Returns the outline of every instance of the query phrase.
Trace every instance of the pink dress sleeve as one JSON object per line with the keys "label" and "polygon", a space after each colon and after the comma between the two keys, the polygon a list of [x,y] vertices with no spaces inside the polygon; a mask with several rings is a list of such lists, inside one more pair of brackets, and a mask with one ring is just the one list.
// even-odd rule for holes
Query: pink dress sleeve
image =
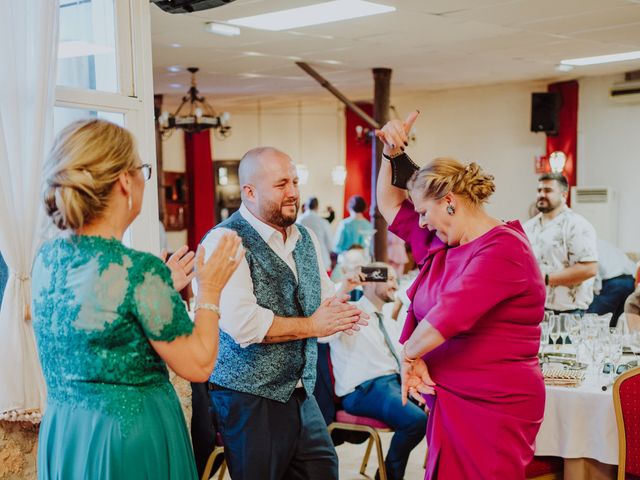
{"label": "pink dress sleeve", "polygon": [[494,235],[479,247],[472,255],[462,274],[450,279],[446,279],[437,301],[424,318],[447,339],[472,328],[476,322],[505,301],[525,293],[531,288],[530,284],[536,277],[521,259],[528,258],[525,245],[511,235]]}
{"label": "pink dress sleeve", "polygon": [[402,204],[399,211],[388,229],[410,245],[413,256],[418,266],[423,264],[429,252],[432,243],[437,244],[441,247],[442,243],[433,232],[425,228],[420,228],[419,223],[419,216],[415,211],[411,201],[405,200]]}

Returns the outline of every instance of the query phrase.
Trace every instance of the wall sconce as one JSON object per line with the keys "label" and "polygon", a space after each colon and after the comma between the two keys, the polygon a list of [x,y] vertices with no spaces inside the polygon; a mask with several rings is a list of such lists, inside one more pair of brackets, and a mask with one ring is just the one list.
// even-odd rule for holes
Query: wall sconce
{"label": "wall sconce", "polygon": [[549,163],[552,173],[562,173],[566,162],[566,155],[561,151],[553,151],[549,156]]}
{"label": "wall sconce", "polygon": [[303,164],[296,164],[296,168],[299,182],[300,185],[306,185],[308,182],[310,172],[307,166]]}
{"label": "wall sconce", "polygon": [[347,173],[345,166],[341,165],[333,166],[331,173],[332,181],[334,185],[338,186],[342,186],[345,184]]}
{"label": "wall sconce", "polygon": [[218,184],[222,186],[224,186],[228,185],[229,181],[228,176],[228,169],[225,167],[219,167],[218,170]]}
{"label": "wall sconce", "polygon": [[368,127],[363,127],[362,125],[358,125],[355,127],[356,135],[356,141],[359,143],[369,143],[371,140],[371,129]]}

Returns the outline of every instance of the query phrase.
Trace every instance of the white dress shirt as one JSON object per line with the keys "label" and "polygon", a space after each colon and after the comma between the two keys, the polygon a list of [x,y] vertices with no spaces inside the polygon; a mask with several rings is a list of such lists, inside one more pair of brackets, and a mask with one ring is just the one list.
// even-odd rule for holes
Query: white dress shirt
{"label": "white dress shirt", "polygon": [[[397,361],[393,356],[378,325],[379,318],[374,313],[378,310],[365,296],[353,304],[370,316],[369,325],[350,335],[341,332],[318,340],[329,343],[335,383],[334,389],[337,396],[343,396],[353,392],[357,386],[364,382],[378,377],[395,373],[399,373]],[[401,347],[399,340],[403,324],[392,319],[389,313],[394,304],[390,303],[383,308],[382,314],[384,325],[400,359]]]}
{"label": "white dress shirt", "polygon": [[[219,327],[234,339],[240,346],[244,347],[256,343],[261,343],[272,324],[275,315],[272,311],[258,305],[248,263],[244,258],[222,291],[219,305],[221,313]],[[291,269],[297,280],[297,272],[293,252],[297,242],[301,237],[298,227],[294,225],[287,228],[287,238],[285,242],[281,233],[257,218],[242,204],[239,210],[240,215],[257,231],[260,236],[269,246]],[[322,265],[320,247],[314,233],[307,228],[313,242],[319,262],[318,268],[321,281],[321,296],[323,300],[335,294],[335,287],[328,277]],[[208,258],[215,249],[220,239],[230,229],[218,228],[209,232],[202,242]],[[197,294],[197,285],[194,279],[192,287]]]}

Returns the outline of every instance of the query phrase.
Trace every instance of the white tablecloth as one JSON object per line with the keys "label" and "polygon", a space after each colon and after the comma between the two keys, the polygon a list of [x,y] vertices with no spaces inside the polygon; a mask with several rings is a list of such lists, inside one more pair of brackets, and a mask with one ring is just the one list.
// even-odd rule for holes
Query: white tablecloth
{"label": "white tablecloth", "polygon": [[600,385],[584,385],[577,388],[546,386],[546,399],[544,419],[536,440],[536,455],[548,455],[566,458],[591,458],[607,464],[618,465],[618,436],[611,387],[603,392]]}

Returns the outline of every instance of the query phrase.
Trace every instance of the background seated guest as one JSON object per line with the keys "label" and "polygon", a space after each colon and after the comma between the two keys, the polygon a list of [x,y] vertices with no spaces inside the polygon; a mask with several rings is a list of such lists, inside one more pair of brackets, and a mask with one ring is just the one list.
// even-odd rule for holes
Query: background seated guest
{"label": "background seated guest", "polygon": [[151,178],[151,166],[141,164],[130,132],[103,120],[76,121],[61,132],[46,163],[44,204],[48,215],[59,229],[72,232],[44,243],[37,255],[32,272],[33,323],[47,388],[47,408],[39,431],[38,470],[39,479],[118,479],[122,478],[197,479],[197,473],[184,417],[165,364],[187,380],[203,381],[214,368],[218,347],[218,304],[221,291],[243,256],[239,238],[233,234],[226,236],[204,264],[204,250],[197,251],[195,281],[200,285],[194,323],[190,320],[178,291],[190,282],[193,258],[182,248],[179,260],[174,255],[168,264],[176,263],[173,274],[160,258],[122,245],[122,236],[141,210],[145,181]]}
{"label": "background seated guest", "polygon": [[405,189],[392,185],[392,167],[409,161],[403,151],[408,142],[407,136],[418,114],[414,112],[406,121],[391,120],[376,134],[384,144],[384,156],[377,184],[378,205],[391,230],[410,244],[416,257],[421,259],[421,271],[408,292],[411,303],[401,338],[404,343],[402,354],[402,394],[426,400],[430,410],[427,429],[428,458],[425,479],[524,479],[526,466],[533,457],[535,440],[544,414],[545,388],[537,356],[540,340],[540,325],[544,312],[544,284],[530,245],[519,222],[503,222],[487,214],[483,206],[495,189],[494,179],[474,163],[464,164],[450,158],[438,158],[418,170],[408,183],[410,200]]}
{"label": "background seated guest", "polygon": [[571,210],[566,204],[569,189],[567,180],[562,174],[548,173],[539,177],[536,206],[540,213],[526,222],[523,227],[530,242],[547,289],[545,308],[556,313],[584,313],[593,300],[593,286],[598,267],[598,257],[595,229],[585,218]]}
{"label": "background seated guest", "polygon": [[635,290],[626,300],[624,306],[624,312],[626,319],[628,325],[630,329],[635,330],[640,330],[640,285],[638,285]]}
{"label": "background seated guest", "polygon": [[330,251],[332,250],[331,230],[329,222],[318,214],[319,203],[317,197],[310,197],[306,203],[306,211],[298,218],[297,222],[314,232],[318,240],[322,257],[322,260],[325,270],[329,271],[331,267]]}
{"label": "background seated guest", "polygon": [[369,266],[388,268],[388,280],[384,282],[369,282],[363,284],[364,296],[354,305],[370,316],[369,326],[354,335],[339,333],[319,341],[328,341],[335,380],[335,393],[342,398],[343,409],[352,414],[375,418],[384,422],[393,428],[395,432],[385,459],[387,477],[391,480],[403,479],[409,456],[413,448],[419,444],[425,434],[427,418],[424,409],[411,402],[403,406],[401,394],[399,356],[401,347],[398,341],[402,325],[390,316],[390,309],[383,309],[384,305],[394,301],[394,295],[398,287],[394,269],[389,265],[377,262]]}
{"label": "background seated guest", "polygon": [[320,248],[313,232],[295,223],[299,207],[298,177],[294,163],[288,155],[272,147],[258,147],[244,154],[239,166],[242,203],[239,210],[205,236],[202,243],[210,251],[227,230],[235,231],[241,238],[247,253],[221,295],[220,350],[218,364],[210,379],[209,389],[212,407],[225,447],[225,456],[233,480],[338,479],[338,460],[325,423],[313,393],[316,381],[317,357],[317,337],[330,335],[339,331],[359,329],[360,312],[356,307],[343,303],[346,295],[336,297],[335,286],[329,279],[321,259]]}
{"label": "background seated guest", "polygon": [[623,312],[625,300],[634,292],[634,279],[636,268],[635,264],[621,249],[609,242],[599,238],[597,242],[598,254],[598,274],[596,278],[594,288],[595,296],[587,311],[589,313],[595,313],[601,315],[612,312],[611,326],[615,326],[621,313]]}
{"label": "background seated guest", "polygon": [[341,253],[347,250],[354,245],[359,245],[366,248],[373,233],[373,228],[370,222],[364,216],[367,206],[363,197],[359,195],[353,195],[348,201],[348,208],[350,216],[339,223],[336,233],[334,251],[337,253]]}
{"label": "background seated guest", "polygon": [[387,246],[388,262],[395,270],[398,278],[404,274],[405,265],[410,261],[406,249],[405,242],[396,235],[391,232],[388,232],[387,239]]}

